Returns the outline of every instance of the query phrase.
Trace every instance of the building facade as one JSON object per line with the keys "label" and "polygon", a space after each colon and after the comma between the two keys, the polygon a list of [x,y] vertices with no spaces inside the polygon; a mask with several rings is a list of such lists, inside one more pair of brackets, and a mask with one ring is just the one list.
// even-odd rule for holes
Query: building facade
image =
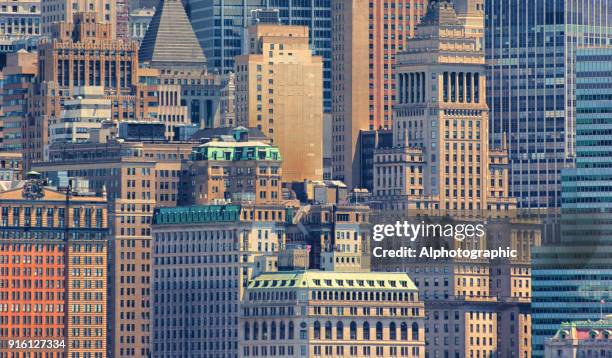
{"label": "building facade", "polygon": [[31,53],[24,51],[18,51],[20,52],[7,54],[7,65],[2,72],[3,77],[2,94],[2,112],[0,119],[2,122],[2,140],[0,144],[1,151],[6,152],[22,152],[26,145],[24,142],[24,128],[26,124],[28,109],[28,96],[32,94],[37,76],[38,72],[38,67],[37,65],[38,57],[35,53]]}
{"label": "building facade", "polygon": [[333,24],[332,35],[332,48],[333,52],[332,63],[332,165],[332,178],[344,182],[350,187],[357,187],[361,185],[358,181],[360,163],[357,157],[357,142],[360,130],[369,129],[369,111],[368,107],[369,99],[369,32],[368,28],[369,18],[369,2],[364,0],[331,0]]}
{"label": "building facade", "polygon": [[23,0],[13,1],[5,0],[0,2],[0,37],[10,41],[35,37],[41,36],[41,0]]}
{"label": "building facade", "polygon": [[139,8],[131,11],[129,16],[129,35],[131,39],[139,41],[143,40],[151,20],[154,14],[154,9],[146,8]]}
{"label": "building facade", "polygon": [[331,94],[331,62],[332,58],[331,43],[331,19],[330,0],[320,0],[303,2],[276,0],[248,0],[241,2],[232,2],[224,0],[211,1],[203,0],[190,0],[190,17],[201,45],[205,49],[211,71],[218,71],[225,74],[234,70],[234,57],[243,54],[243,49],[246,45],[245,29],[251,24],[252,11],[260,9],[277,9],[282,25],[308,26],[309,30],[310,47],[314,55],[322,57],[323,67],[323,108],[326,113],[330,112],[332,107]]}
{"label": "building facade", "polygon": [[112,115],[111,112],[111,100],[106,98],[103,87],[76,87],[72,99],[66,99],[63,104],[60,119],[49,126],[49,143],[77,143],[90,141],[91,135],[93,131],[101,129],[103,122],[111,122]]}
{"label": "building facade", "polygon": [[121,22],[119,18],[120,12],[128,9],[123,9],[124,0],[115,1],[107,0],[96,0],[92,1],[84,0],[41,0],[42,34],[46,36],[53,36],[53,28],[54,24],[63,23],[71,23],[78,12],[91,12],[96,13],[96,22],[108,24],[110,28],[109,34],[112,39],[116,39],[118,32],[118,26]]}
{"label": "building facade", "polygon": [[155,140],[146,141],[125,137],[122,142],[66,144],[49,146],[49,162],[36,163],[33,168],[55,182],[63,182],[70,178],[82,178],[88,180],[92,191],[97,192],[106,191],[109,203],[109,216],[112,241],[110,248],[110,267],[108,320],[109,334],[109,357],[148,357],[151,353],[151,322],[153,302],[151,296],[152,254],[151,227],[153,212],[156,207],[172,207],[189,199],[183,188],[188,187],[188,168],[185,164],[195,143],[164,143],[163,135],[158,134]]}
{"label": "building facade", "polygon": [[557,358],[591,356],[596,356],[606,358],[612,356],[612,342],[610,338],[612,327],[612,314],[595,321],[585,321],[565,322],[560,325],[559,329],[555,335],[546,341],[544,358]]}
{"label": "building facade", "polygon": [[40,348],[27,347],[19,350],[9,346],[9,340],[49,340],[50,347],[45,351],[46,357],[106,357],[107,331],[106,311],[107,307],[108,247],[107,198],[87,195],[71,191],[62,191],[46,186],[44,180],[29,177],[26,181],[16,182],[7,190],[0,192],[0,210],[2,214],[0,229],[0,316],[0,333],[4,339],[0,346],[0,354],[5,356],[26,357],[41,354]]}
{"label": "building facade", "polygon": [[418,291],[406,273],[355,273],[312,271],[297,271],[265,273],[251,280],[245,292],[240,314],[240,330],[239,357],[261,356],[300,357],[332,356],[337,357],[425,357],[424,306],[418,295]]}
{"label": "building facade", "polygon": [[290,211],[280,204],[259,205],[255,204],[229,204],[157,209],[155,213],[153,223],[153,267],[152,284],[153,324],[152,353],[153,357],[197,356],[209,358],[238,357],[240,303],[250,279],[262,271],[275,271],[277,252],[283,247],[285,239],[285,222]]}
{"label": "building facade", "polygon": [[210,203],[216,201],[253,201],[257,203],[267,203],[280,201],[281,197],[282,160],[278,148],[268,144],[248,139],[248,129],[234,129],[233,136],[222,136],[194,148],[191,158],[191,173],[193,189],[191,193],[194,203],[201,204]]}
{"label": "building facade", "polygon": [[[451,213],[470,216],[496,212],[508,212],[516,206],[515,201],[508,197],[508,157],[504,147],[489,147],[488,114],[489,110],[486,102],[486,80],[483,49],[479,38],[473,35],[466,20],[458,16],[453,4],[448,1],[432,2],[421,23],[418,34],[408,45],[406,50],[396,55],[396,78],[398,95],[396,100],[393,130],[393,148],[380,148],[374,155],[374,197],[384,208],[401,210],[412,209]],[[481,21],[484,15],[480,10]]]}
{"label": "building facade", "polygon": [[321,180],[323,176],[323,113],[321,92],[322,84],[322,59],[318,56],[313,56],[309,48],[308,29],[303,26],[294,26],[258,24],[249,28],[249,54],[236,57],[236,123],[246,127],[257,127],[279,148],[283,159],[283,181]]}
{"label": "building facade", "polygon": [[552,209],[561,207],[561,170],[572,166],[576,152],[575,61],[576,50],[580,47],[608,45],[612,43],[611,3],[607,0],[556,0],[552,1],[500,0],[486,0],[485,4],[487,16],[486,25],[486,50],[488,82],[487,100],[491,109],[490,118],[491,143],[497,146],[507,142],[511,167],[510,176],[510,195],[519,199],[519,208]]}
{"label": "building facade", "polygon": [[608,314],[612,313],[610,289],[612,285],[609,257],[612,253],[612,237],[609,233],[612,225],[609,218],[612,210],[612,200],[608,190],[611,180],[612,171],[609,167],[612,147],[606,137],[612,129],[612,123],[608,114],[612,107],[612,89],[609,85],[612,53],[608,47],[577,49],[576,54],[576,104],[576,168],[561,171],[561,239],[559,244],[539,248],[534,252],[533,265],[533,309],[534,357],[543,357],[545,352],[545,340],[553,336],[562,322],[596,320],[603,313]]}

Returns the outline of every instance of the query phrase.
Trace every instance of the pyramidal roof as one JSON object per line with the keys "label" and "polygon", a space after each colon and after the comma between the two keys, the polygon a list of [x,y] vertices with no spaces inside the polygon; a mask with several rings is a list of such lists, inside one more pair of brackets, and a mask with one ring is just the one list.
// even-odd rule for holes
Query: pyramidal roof
{"label": "pyramidal roof", "polygon": [[183,6],[181,0],[161,0],[159,5],[150,23],[147,31],[139,49],[139,58],[140,62],[148,62],[153,65],[158,64],[179,65],[202,66],[206,65],[206,59]]}

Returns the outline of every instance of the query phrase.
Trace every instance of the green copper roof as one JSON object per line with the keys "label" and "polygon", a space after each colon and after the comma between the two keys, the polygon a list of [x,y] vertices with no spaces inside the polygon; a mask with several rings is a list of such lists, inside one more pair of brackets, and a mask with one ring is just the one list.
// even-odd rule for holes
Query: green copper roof
{"label": "green copper roof", "polygon": [[195,224],[217,222],[235,222],[240,221],[241,205],[205,205],[203,206],[182,207],[168,208],[157,208],[154,213],[153,223],[158,225],[179,224]]}
{"label": "green copper roof", "polygon": [[205,160],[228,161],[255,160],[281,161],[281,156],[278,148],[259,142],[210,142],[193,149],[192,160]]}
{"label": "green copper roof", "polygon": [[306,271],[274,272],[261,274],[249,283],[249,288],[254,289],[279,289],[296,288],[319,289],[344,289],[367,290],[384,290],[393,291],[418,290],[407,273],[395,272],[391,273],[383,272],[344,272],[326,271],[308,270]]}

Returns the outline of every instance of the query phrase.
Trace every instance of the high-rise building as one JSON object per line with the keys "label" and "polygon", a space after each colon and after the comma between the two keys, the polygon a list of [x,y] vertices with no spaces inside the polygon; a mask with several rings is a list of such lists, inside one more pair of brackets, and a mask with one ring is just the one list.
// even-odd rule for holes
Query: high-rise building
{"label": "high-rise building", "polygon": [[53,36],[53,25],[60,23],[72,23],[77,13],[82,12],[92,12],[96,14],[96,22],[108,24],[110,28],[109,34],[112,39],[116,39],[118,32],[117,26],[118,24],[117,11],[123,11],[124,0],[114,1],[116,0],[41,0],[42,34],[48,36]]}
{"label": "high-rise building", "polygon": [[105,197],[89,195],[75,190],[61,190],[46,186],[44,180],[32,177],[24,181],[13,182],[7,190],[0,192],[0,296],[0,335],[4,338],[0,344],[0,355],[22,358],[41,354],[41,348],[27,344],[23,347],[10,346],[10,342],[24,344],[14,341],[47,340],[48,347],[42,349],[47,357],[105,357],[107,349],[107,326],[106,322],[108,250],[107,202]]}
{"label": "high-rise building", "polygon": [[490,118],[491,143],[495,145],[508,144],[511,169],[510,174],[510,195],[519,199],[518,207],[547,209],[560,207],[562,198],[560,173],[563,168],[571,167],[576,153],[575,56],[577,47],[607,45],[612,43],[612,3],[608,0],[550,0],[544,1],[522,0],[486,0],[485,4],[486,10],[486,51],[488,81],[487,100],[491,109]]}
{"label": "high-rise building", "polygon": [[393,106],[396,95],[394,76],[395,54],[402,51],[416,32],[416,28],[427,7],[427,0],[369,0],[369,46],[370,50],[369,75],[370,86],[369,101],[369,126],[360,130],[373,130],[381,128],[391,128],[393,117]]}
{"label": "high-rise building", "polygon": [[116,122],[128,120],[157,118],[158,114],[158,102],[156,89],[151,88],[146,71],[139,68],[138,53],[138,43],[112,39],[110,24],[98,23],[96,13],[89,12],[76,14],[72,22],[55,23],[51,26],[54,39],[44,39],[39,46],[38,80],[28,104],[28,118],[24,127],[24,163],[26,170],[32,162],[44,160],[48,141],[49,126],[61,117],[61,99],[71,98],[76,87],[95,86],[104,88],[106,97],[112,100],[112,121]]}
{"label": "high-rise building", "polygon": [[601,313],[611,314],[612,286],[612,269],[609,258],[612,254],[612,241],[610,216],[612,211],[612,197],[608,188],[612,183],[611,170],[608,165],[612,160],[612,146],[606,136],[612,129],[612,121],[609,114],[612,109],[612,88],[608,85],[612,80],[612,49],[607,47],[577,49],[575,59],[576,163],[575,168],[562,170],[561,175],[561,241],[558,245],[544,246],[535,250],[533,256],[533,337],[534,357],[544,357],[545,340],[553,336],[562,322],[594,320],[600,318]]}
{"label": "high-rise building", "polygon": [[281,190],[282,160],[278,148],[269,144],[249,139],[247,128],[235,128],[230,135],[217,137],[208,142],[194,148],[191,158],[192,194],[193,202],[197,204],[213,203],[215,201],[252,201],[256,203],[263,203],[278,202],[281,197]]}
{"label": "high-rise building", "polygon": [[331,84],[332,80],[331,67],[332,56],[331,43],[331,19],[330,0],[304,1],[269,0],[256,0],[234,1],[218,0],[214,1],[206,0],[189,0],[190,16],[197,35],[209,61],[209,70],[224,73],[234,71],[234,58],[242,54],[246,44],[245,29],[251,24],[252,10],[265,9],[278,9],[281,23],[285,25],[307,26],[309,30],[310,47],[314,55],[323,57],[323,108],[326,113],[331,112],[332,104]]}
{"label": "high-rise building", "polygon": [[23,39],[40,36],[41,32],[41,0],[4,0],[0,2],[0,37],[9,41]]}
{"label": "high-rise building", "polygon": [[27,119],[28,107],[28,96],[32,94],[38,73],[38,68],[37,64],[38,58],[37,54],[28,52],[23,49],[15,53],[8,54],[7,59],[7,66],[2,70],[3,80],[2,88],[0,90],[2,94],[2,113],[0,117],[2,124],[0,150],[4,152],[16,152],[21,153],[25,147],[23,128]]}
{"label": "high-rise building", "polygon": [[234,123],[234,108],[223,104],[234,96],[233,75],[221,75],[207,72],[207,61],[194,32],[180,0],[163,0],[157,9],[148,29],[139,52],[139,58],[142,64],[160,70],[160,103],[159,118],[169,124],[167,137],[171,137],[175,127],[193,124],[201,128],[211,128]]}
{"label": "high-rise building", "polygon": [[283,158],[283,181],[321,180],[323,176],[323,119],[322,96],[322,59],[318,56],[313,56],[309,47],[308,28],[303,26],[295,26],[264,24],[260,23],[249,28],[249,54],[236,57],[236,124],[248,127],[256,127],[264,132],[279,149]]}
{"label": "high-rise building", "polygon": [[[49,162],[34,163],[33,169],[55,182],[62,182],[69,178],[83,178],[89,181],[91,190],[98,193],[106,191],[109,204],[109,225],[111,229],[109,297],[108,317],[109,339],[108,357],[148,357],[151,353],[151,319],[153,303],[151,298],[152,262],[151,220],[155,208],[174,206],[189,199],[183,188],[187,188],[189,176],[186,162],[195,143],[164,142],[164,125],[149,123],[122,123],[126,128],[122,141],[111,140],[105,143],[78,143],[51,145],[49,149]],[[150,139],[146,141],[140,140],[146,132]]]}
{"label": "high-rise building", "polygon": [[240,311],[239,340],[239,357],[265,356],[298,357],[328,356],[341,357],[425,357],[424,305],[418,294],[418,290],[406,273],[332,272],[309,270],[263,273],[251,281],[246,289]]}
{"label": "high-rise building", "polygon": [[368,0],[331,0],[333,24],[332,33],[332,74],[332,178],[343,181],[350,187],[356,187],[361,185],[358,179],[361,164],[357,155],[357,146],[359,131],[369,129],[369,66],[369,5]]}
{"label": "high-rise building", "polygon": [[[467,215],[496,212],[508,212],[515,207],[515,201],[508,197],[508,166],[505,148],[490,148],[488,138],[488,107],[486,101],[486,79],[484,61],[484,52],[479,39],[467,31],[468,25],[459,17],[450,1],[431,2],[426,16],[422,20],[417,36],[409,42],[406,49],[396,55],[396,71],[397,93],[393,131],[393,148],[380,148],[374,155],[374,197],[382,202],[383,208],[404,210],[411,209]],[[480,10],[481,19],[485,14]]]}
{"label": "high-rise building", "polygon": [[152,292],[153,318],[152,356],[157,358],[195,355],[208,358],[219,357],[238,357],[240,303],[250,279],[261,272],[276,270],[276,258],[285,241],[285,224],[293,211],[282,204],[247,204],[213,205],[156,209],[153,221],[153,257]]}

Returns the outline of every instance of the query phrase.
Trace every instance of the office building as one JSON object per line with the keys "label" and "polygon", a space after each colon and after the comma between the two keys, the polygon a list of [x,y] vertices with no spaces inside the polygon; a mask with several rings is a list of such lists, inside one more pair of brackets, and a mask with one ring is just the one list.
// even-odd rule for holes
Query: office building
{"label": "office building", "polygon": [[593,356],[605,358],[612,356],[612,340],[609,339],[612,332],[612,314],[595,321],[581,321],[565,322],[561,324],[555,335],[546,341],[544,358],[555,358]]}
{"label": "office building", "polygon": [[104,122],[111,123],[111,100],[106,98],[103,87],[75,87],[73,98],[64,100],[61,112],[61,116],[59,120],[49,126],[49,143],[71,143],[88,142],[93,131],[100,130]]}
{"label": "office building", "polygon": [[612,129],[612,121],[609,115],[612,105],[612,91],[610,87],[612,50],[606,47],[577,49],[576,54],[576,104],[576,164],[574,169],[566,169],[561,172],[561,240],[557,245],[544,246],[534,251],[533,263],[533,315],[534,357],[544,357],[545,340],[553,336],[562,322],[594,320],[600,318],[601,313],[608,314],[612,313],[610,288],[612,284],[612,270],[608,260],[612,252],[612,238],[610,234],[612,201],[609,191],[611,170],[609,166],[612,148],[605,135]]}
{"label": "office building", "polygon": [[[292,219],[292,225],[287,228],[287,243],[303,245],[309,247],[309,268],[327,271],[356,272],[369,272],[371,267],[370,260],[371,250],[369,221],[370,209],[366,206],[352,205],[345,201],[326,201],[321,200],[300,206],[295,212]],[[317,194],[328,187],[317,186],[311,189]],[[315,197],[321,199],[328,195],[319,195]]]}
{"label": "office building", "polygon": [[189,0],[190,15],[196,34],[209,61],[209,69],[214,72],[226,73],[234,71],[234,60],[236,56],[243,54],[247,38],[245,29],[252,25],[253,11],[261,9],[277,9],[282,25],[308,26],[309,31],[309,45],[315,56],[321,56],[323,64],[323,108],[326,113],[330,112],[332,107],[331,80],[332,44],[330,0],[302,1],[265,0],[247,0],[239,2],[199,0]]}
{"label": "office building", "polygon": [[369,60],[369,2],[365,0],[331,0],[333,24],[332,35],[332,48],[333,52],[332,65],[332,178],[344,182],[350,187],[358,187],[362,184],[358,182],[360,163],[357,157],[357,143],[360,130],[365,130],[369,129]]}
{"label": "office building", "polygon": [[54,23],[51,27],[54,39],[44,39],[39,46],[38,83],[33,94],[28,102],[28,119],[24,128],[24,164],[27,170],[33,161],[43,161],[46,157],[45,149],[48,144],[49,125],[61,118],[61,99],[71,98],[76,87],[103,86],[112,106],[112,120],[116,122],[127,120],[158,118],[158,99],[150,77],[160,75],[148,73],[146,69],[140,69],[138,59],[138,44],[134,42],[130,43],[112,39],[110,24],[97,23],[97,14],[89,12],[76,14],[73,22]]}
{"label": "office building", "polygon": [[510,195],[519,199],[519,208],[545,209],[558,209],[561,205],[561,170],[572,166],[576,154],[575,59],[577,48],[612,44],[612,26],[610,12],[611,3],[607,0],[556,0],[552,1],[498,0],[486,0],[485,4],[486,20],[486,36],[485,40],[488,77],[487,101],[491,109],[490,116],[491,143],[496,147],[507,142],[510,162]]}
{"label": "office building", "polygon": [[[478,39],[471,35],[464,20],[458,17],[452,3],[448,1],[432,2],[420,25],[418,35],[410,41],[406,50],[396,55],[396,79],[398,95],[396,100],[393,130],[393,148],[380,148],[374,155],[374,200],[380,201],[383,208],[405,210],[421,210],[450,213],[454,215],[474,215],[510,212],[516,206],[515,200],[508,197],[508,158],[504,147],[493,148],[489,146],[488,115],[489,110],[486,102],[486,80],[483,49]],[[463,46],[453,46],[456,42]]]}
{"label": "office building", "polygon": [[53,36],[53,25],[60,23],[72,23],[77,13],[86,12],[91,12],[96,13],[96,22],[108,24],[110,28],[109,31],[110,38],[115,39],[122,33],[120,29],[122,25],[123,17],[122,11],[127,11],[127,7],[124,7],[126,0],[92,0],[41,0],[42,34],[46,36]]}
{"label": "office building", "polygon": [[2,112],[0,116],[2,123],[2,140],[0,144],[0,150],[4,152],[10,152],[21,153],[25,147],[23,128],[27,119],[28,107],[28,97],[33,91],[38,70],[38,57],[36,53],[31,53],[23,50],[17,52],[8,54],[7,59],[7,66],[2,70],[3,80],[3,84],[1,89],[2,97]]}
{"label": "office building", "polygon": [[249,139],[247,128],[234,128],[231,134],[214,138],[210,141],[193,148],[191,159],[192,194],[193,202],[200,205],[217,201],[249,201],[257,203],[265,203],[278,202],[281,197],[281,188],[282,162],[280,153],[278,148],[269,144]]}
{"label": "office building", "polygon": [[106,323],[108,248],[107,201],[104,196],[94,196],[74,190],[59,189],[47,186],[44,180],[31,176],[24,181],[12,182],[10,187],[0,193],[0,208],[1,214],[0,237],[0,334],[3,338],[0,344],[0,356],[27,357],[42,354],[40,348],[15,349],[9,346],[9,341],[20,340],[51,340],[51,345],[45,352],[46,357],[106,357],[107,327]]}
{"label": "office building", "polygon": [[393,106],[396,96],[396,92],[393,69],[395,64],[395,54],[402,51],[416,32],[416,28],[427,7],[427,0],[369,0],[369,46],[370,50],[369,75],[370,86],[369,101],[369,126],[361,130],[373,130],[381,128],[391,128],[393,117]]}
{"label": "office building", "polygon": [[[125,128],[122,132],[133,135],[124,135],[121,141],[113,140],[103,143],[78,143],[51,145],[49,149],[49,162],[34,163],[33,169],[55,182],[61,182],[71,178],[82,178],[89,181],[91,190],[98,193],[106,191],[109,203],[109,216],[112,239],[110,250],[110,268],[108,321],[109,335],[109,357],[148,357],[151,353],[151,321],[152,309],[151,289],[152,260],[151,221],[155,207],[172,207],[189,199],[183,188],[188,187],[188,168],[185,164],[195,143],[166,142],[158,124],[123,123],[131,128]],[[155,139],[145,141],[141,139],[143,132],[156,133]],[[150,130],[135,128],[144,125],[154,126]]]}
{"label": "office building", "polygon": [[294,26],[258,24],[249,28],[249,54],[236,57],[236,121],[239,125],[258,128],[263,131],[280,150],[283,160],[283,178],[285,182],[323,179],[323,133],[322,82],[322,59],[318,56],[313,56],[309,48],[308,29],[303,26]]}
{"label": "office building", "polygon": [[30,38],[40,36],[41,32],[41,0],[4,0],[0,2],[0,37],[10,41]]}
{"label": "office building", "polygon": [[246,289],[240,313],[239,346],[239,357],[265,356],[298,357],[328,356],[341,357],[425,357],[424,306],[412,281],[406,273],[376,273],[370,272],[352,273],[308,270],[298,271],[263,273],[251,281]]}
{"label": "office building", "polygon": [[240,303],[250,279],[261,272],[276,270],[278,252],[285,244],[285,223],[291,211],[281,204],[250,204],[213,205],[156,209],[152,226],[153,243],[152,306],[153,322],[152,357],[198,356],[208,358],[219,357],[238,357]]}
{"label": "office building", "polygon": [[[164,0],[157,9],[139,51],[139,59],[144,65],[160,70],[160,108],[159,115],[162,121],[169,123],[168,135],[170,139],[175,127],[194,124],[202,128],[212,128],[235,123],[234,107],[229,105],[233,103],[234,91],[233,74],[221,75],[208,72],[206,59],[183,7],[182,3],[178,0]],[[166,109],[168,103],[170,107]]]}

